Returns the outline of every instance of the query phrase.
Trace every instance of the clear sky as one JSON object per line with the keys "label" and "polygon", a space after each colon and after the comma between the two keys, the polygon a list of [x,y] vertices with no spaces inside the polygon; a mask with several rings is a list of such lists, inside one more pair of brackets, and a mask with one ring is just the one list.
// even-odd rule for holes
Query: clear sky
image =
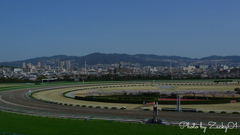
{"label": "clear sky", "polygon": [[58,55],[62,54],[67,55],[81,56],[96,52],[105,53],[147,54],[183,56],[193,58],[198,58],[213,55],[218,55],[222,56],[231,55],[239,55],[240,45],[240,0],[0,0],[0,62],[9,61],[22,60],[37,57]]}

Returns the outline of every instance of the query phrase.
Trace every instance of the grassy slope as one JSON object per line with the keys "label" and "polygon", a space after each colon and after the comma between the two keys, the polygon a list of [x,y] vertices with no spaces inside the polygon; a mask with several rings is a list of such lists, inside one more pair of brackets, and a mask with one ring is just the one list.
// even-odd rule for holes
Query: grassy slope
{"label": "grassy slope", "polygon": [[[95,134],[102,135],[108,134],[121,135],[133,135],[159,134],[164,133],[164,135],[170,135],[174,134],[185,135],[193,135],[191,134],[198,135],[225,135],[224,130],[213,130],[207,129],[207,133],[203,133],[203,130],[184,129],[184,131],[177,126],[164,126],[156,125],[134,124],[114,122],[112,124],[110,121],[98,120],[85,121],[83,120],[72,120],[48,118],[21,115],[19,114],[13,114],[0,112],[0,120],[1,118],[0,127],[0,131],[10,132],[15,133],[19,133],[31,135],[77,135],[82,134],[80,135],[86,134],[90,135],[92,134],[97,135]],[[236,135],[240,133],[240,130],[228,130],[227,134],[232,135]]]}

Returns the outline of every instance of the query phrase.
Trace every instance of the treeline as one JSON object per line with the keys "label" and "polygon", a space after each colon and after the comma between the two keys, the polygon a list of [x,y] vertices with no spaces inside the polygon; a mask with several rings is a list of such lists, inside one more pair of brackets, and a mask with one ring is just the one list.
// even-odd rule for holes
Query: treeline
{"label": "treeline", "polygon": [[0,78],[0,83],[31,83],[35,81],[33,81],[28,79],[24,79],[12,78],[7,78],[4,77]]}
{"label": "treeline", "polygon": [[[61,76],[64,78],[56,80],[57,81],[74,81],[73,77],[74,78],[78,78],[80,82],[81,81],[115,81],[133,81],[150,80],[184,80],[193,80],[210,79],[221,79],[219,78],[210,78],[212,77],[207,78],[203,78],[200,76],[186,75],[182,77],[173,77],[173,79],[171,75],[163,76],[165,75],[122,75],[122,76],[115,74],[108,74],[104,75],[85,75],[77,76],[65,75]],[[230,78],[229,78],[227,79],[232,79]]]}
{"label": "treeline", "polygon": [[[57,76],[53,77],[54,78],[58,78],[57,80],[51,81],[50,82],[69,81],[74,81],[74,77],[75,79],[79,79],[79,81],[117,81],[139,81],[144,80],[142,81],[151,80],[187,80],[191,80],[210,79],[221,79],[219,78],[201,78],[201,76],[186,75],[182,77],[174,77],[173,79],[171,75],[163,76],[165,75],[122,75],[122,76],[115,74],[107,74],[105,75],[86,75],[82,76],[72,75],[63,75],[61,79]],[[0,78],[0,83],[6,83],[25,82],[37,82],[41,83],[42,81],[42,79],[47,79],[47,77],[45,76],[39,76],[36,81],[28,80],[30,79],[26,79],[10,78],[12,77],[6,78],[4,77]],[[230,79],[232,78],[228,78],[226,79]],[[234,79],[236,79],[235,77]]]}
{"label": "treeline", "polygon": [[[156,75],[123,75],[123,76],[107,74],[108,75],[103,75],[99,76],[95,75],[88,75],[87,78],[88,81],[113,81],[111,80],[118,81],[125,81],[142,80],[170,80],[172,79],[171,75],[166,76]],[[188,76],[187,78],[190,79],[201,79],[200,75],[199,77]],[[176,80],[187,79],[185,78],[173,78]]]}
{"label": "treeline", "polygon": [[[203,78],[199,75],[194,75],[196,76],[191,75],[187,75],[180,77],[173,77],[173,79],[171,75],[164,76],[162,75],[125,75],[121,76],[117,75],[108,74],[106,75],[100,75],[102,76],[94,75],[88,75],[87,78],[88,79],[84,78],[84,80],[85,80],[90,81],[126,81],[143,80],[175,80],[192,80],[209,79],[223,79],[218,77],[214,78],[210,77],[206,78]],[[224,79],[237,79],[235,78],[230,78],[228,77]],[[80,80],[83,80],[81,77]]]}

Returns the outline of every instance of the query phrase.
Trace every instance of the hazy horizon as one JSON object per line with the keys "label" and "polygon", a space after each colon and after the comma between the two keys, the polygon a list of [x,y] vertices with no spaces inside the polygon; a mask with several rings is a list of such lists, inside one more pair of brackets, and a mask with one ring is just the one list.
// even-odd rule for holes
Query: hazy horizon
{"label": "hazy horizon", "polygon": [[0,1],[0,16],[1,20],[0,31],[0,43],[1,47],[0,52],[0,62],[6,62],[22,60],[38,57],[59,55],[78,56],[84,56],[96,52],[110,54],[108,53],[128,54],[132,55],[137,54],[148,54],[172,56],[178,56],[192,58],[201,58],[214,55],[221,56],[233,56],[238,54],[240,39],[240,20],[239,16],[240,10],[239,5],[240,1],[236,0],[228,1],[223,0],[215,1],[198,1],[184,0],[180,1],[176,0],[167,1],[159,0],[153,0],[149,1],[141,0],[123,0],[119,1],[99,0],[100,1],[92,0],[85,1],[73,0],[71,1],[57,0],[48,1],[44,0],[35,0],[37,1],[26,0],[22,1],[15,0],[11,1]]}

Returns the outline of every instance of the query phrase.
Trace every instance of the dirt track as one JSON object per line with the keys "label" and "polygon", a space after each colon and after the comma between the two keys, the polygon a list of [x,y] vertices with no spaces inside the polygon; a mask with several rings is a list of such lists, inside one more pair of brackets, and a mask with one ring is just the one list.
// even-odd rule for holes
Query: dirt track
{"label": "dirt track", "polygon": [[[26,93],[30,90],[28,89],[24,89],[20,90],[17,90],[1,92],[0,95],[0,106],[10,107],[22,109],[32,110],[37,111],[56,112],[60,113],[81,114],[95,115],[112,116],[130,117],[145,118],[151,118],[152,116],[152,112],[143,111],[135,110],[118,110],[104,109],[88,108],[84,108],[71,106],[67,106],[52,104],[44,103],[31,100],[26,97]],[[159,118],[162,119],[167,119],[186,120],[207,121],[229,122],[231,121],[234,122],[239,122],[240,124],[240,115],[238,114],[216,114],[202,113],[204,114],[198,113],[174,112],[159,112]],[[41,88],[29,88],[32,90],[39,89],[43,89]],[[65,87],[63,86],[57,86],[60,87]]]}

